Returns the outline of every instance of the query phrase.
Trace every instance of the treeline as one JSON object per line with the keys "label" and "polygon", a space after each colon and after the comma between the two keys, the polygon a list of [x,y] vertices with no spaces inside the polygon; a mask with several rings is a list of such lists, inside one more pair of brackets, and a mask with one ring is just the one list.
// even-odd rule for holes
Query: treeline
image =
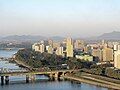
{"label": "treeline", "polygon": [[[113,65],[109,63],[100,65],[96,65],[95,63],[83,60],[77,59],[73,57],[74,58],[64,58],[61,56],[59,56],[55,54],[50,54],[45,52],[43,53],[33,51],[30,49],[22,49],[24,50],[19,50],[16,55],[16,60],[18,60],[22,61],[30,66],[34,68],[43,68],[47,70],[48,69],[52,70],[65,69],[82,69],[82,72],[84,72],[92,74],[104,76],[113,78],[118,79],[120,79],[120,70],[114,68],[110,68],[114,66]],[[67,68],[62,67],[63,64],[68,66],[67,67]]]}
{"label": "treeline", "polygon": [[19,50],[16,55],[16,60],[19,60],[24,62],[30,66],[34,68],[37,68],[48,67],[52,69],[58,69],[56,70],[61,69],[63,69],[62,64],[66,64],[67,65],[67,69],[77,69],[86,68],[90,68],[90,67],[92,64],[92,62],[88,62],[88,61],[81,60],[74,58],[65,58],[61,56],[59,56],[55,54],[50,54],[45,52],[43,53],[33,51],[29,49],[22,49],[24,50]]}
{"label": "treeline", "polygon": [[116,79],[120,79],[120,70],[118,69],[116,69],[112,67],[113,65],[109,63],[108,64],[98,65],[92,65],[90,69],[86,69],[85,67],[82,71],[88,73],[98,75],[104,76]]}
{"label": "treeline", "polygon": [[29,49],[22,49],[24,50],[19,50],[16,55],[16,60],[18,60],[22,61],[31,66],[34,68],[38,68],[50,66],[54,66],[52,67],[59,65],[63,63],[65,63],[65,62],[61,56],[58,56],[54,54],[49,54],[45,52],[45,53],[36,52]]}
{"label": "treeline", "polygon": [[78,59],[74,57],[72,58],[67,58],[69,59],[65,62],[69,65],[70,69],[75,69],[88,68],[88,70],[91,66],[92,64],[93,66],[93,62],[91,62],[83,60]]}
{"label": "treeline", "polygon": [[105,74],[106,76],[117,79],[120,79],[120,70],[111,68],[107,68]]}

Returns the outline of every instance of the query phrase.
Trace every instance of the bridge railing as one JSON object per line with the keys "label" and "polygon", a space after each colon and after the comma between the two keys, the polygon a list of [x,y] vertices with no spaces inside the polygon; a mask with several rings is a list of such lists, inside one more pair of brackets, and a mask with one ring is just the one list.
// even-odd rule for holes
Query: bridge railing
{"label": "bridge railing", "polygon": [[16,73],[23,72],[21,73],[25,72],[28,72],[28,70],[24,69],[10,69],[4,68],[0,68],[0,72],[1,74],[8,73]]}
{"label": "bridge railing", "polygon": [[[6,69],[4,68],[3,70],[0,69],[0,74],[11,74],[11,73],[29,73],[29,72],[32,73],[33,72],[33,73],[36,73],[36,72],[64,72],[65,71],[66,72],[66,71],[76,71],[76,70],[73,69],[72,70],[67,69],[67,70],[53,70],[53,71],[44,71],[44,70],[43,71],[30,71],[25,69]],[[78,70],[77,71],[78,71]]]}

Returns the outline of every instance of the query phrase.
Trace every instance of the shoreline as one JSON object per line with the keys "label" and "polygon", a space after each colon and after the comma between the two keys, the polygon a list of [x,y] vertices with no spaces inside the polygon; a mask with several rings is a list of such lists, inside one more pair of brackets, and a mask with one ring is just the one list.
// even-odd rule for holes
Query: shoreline
{"label": "shoreline", "polygon": [[[99,79],[95,77],[87,76],[82,75],[80,76],[70,75],[66,75],[64,76],[63,77],[63,78],[71,80],[80,82],[81,84],[81,82],[86,83],[92,85],[98,86],[102,87],[107,88],[118,90],[120,90],[120,84],[115,83],[108,81],[107,81],[103,79]],[[18,65],[22,65],[26,67],[26,68],[30,68],[31,67],[24,64],[23,63],[22,61],[14,60]],[[96,75],[99,77],[101,76]],[[104,76],[104,78],[105,78],[105,77]]]}
{"label": "shoreline", "polygon": [[11,60],[13,61],[20,67],[21,67],[31,70],[31,67],[24,63],[24,62],[14,59],[15,60]]}
{"label": "shoreline", "polygon": [[[77,81],[81,83],[82,82],[83,83],[87,83],[88,84],[97,86],[107,88],[118,90],[120,90],[120,84],[115,83],[108,81],[107,81],[103,79],[99,79],[95,77],[87,76],[85,76],[89,74],[79,76],[73,75],[67,75],[67,74],[64,76],[62,77],[69,80]],[[14,58],[13,62],[14,61],[19,65],[25,66],[26,68],[30,68],[30,67],[26,65],[21,61],[15,60]],[[101,76],[96,75],[99,77]],[[105,77],[104,76],[104,78],[105,78]]]}
{"label": "shoreline", "polygon": [[81,77],[73,76],[69,75],[65,75],[64,78],[66,79],[73,80],[85,83],[93,85],[102,87],[107,88],[118,90],[120,90],[120,84],[117,84],[100,79],[102,80],[99,79],[96,79],[95,77],[95,79],[84,77],[85,78]]}

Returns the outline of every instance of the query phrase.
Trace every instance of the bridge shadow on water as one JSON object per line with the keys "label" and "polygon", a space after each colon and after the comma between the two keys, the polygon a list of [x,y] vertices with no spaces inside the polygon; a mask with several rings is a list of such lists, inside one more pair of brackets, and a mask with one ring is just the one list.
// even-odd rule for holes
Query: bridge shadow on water
{"label": "bridge shadow on water", "polygon": [[[62,78],[58,78],[57,80],[54,78],[50,78],[49,76],[43,75],[36,75],[36,80],[32,82],[26,83],[26,80],[24,80],[24,76],[21,80],[17,80],[17,76],[14,81],[14,78],[10,78],[12,79],[10,80],[8,85],[1,85],[2,87],[6,86],[4,87],[8,86],[13,85],[20,85],[18,84],[22,85],[23,83],[23,85],[32,84],[36,84],[43,83],[41,84],[46,83],[44,84],[55,82],[53,83],[59,82],[57,83],[62,82],[71,82],[69,83],[76,86],[74,87],[82,85],[81,84],[81,83],[77,81],[69,80]],[[1,82],[0,81],[0,83],[1,83]]]}

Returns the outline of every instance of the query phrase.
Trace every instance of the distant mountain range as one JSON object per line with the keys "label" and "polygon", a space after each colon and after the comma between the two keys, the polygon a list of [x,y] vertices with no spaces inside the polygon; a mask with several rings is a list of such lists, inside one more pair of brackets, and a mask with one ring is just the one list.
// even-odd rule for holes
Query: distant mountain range
{"label": "distant mountain range", "polygon": [[86,39],[88,40],[104,40],[102,39],[109,40],[120,40],[120,32],[118,31],[112,31],[114,32],[106,33],[105,33],[99,36],[94,37],[90,37]]}
{"label": "distant mountain range", "polygon": [[1,40],[5,40],[14,41],[36,41],[46,38],[42,36],[38,36],[26,35],[20,35],[22,36],[16,35],[11,35],[13,36],[8,36],[1,38]]}
{"label": "distant mountain range", "polygon": [[0,37],[0,41],[17,41],[22,42],[29,41],[33,42],[43,40],[51,39],[56,41],[60,41],[64,39],[64,37],[55,36],[51,37],[40,36],[26,35],[10,35],[12,36]]}
{"label": "distant mountain range", "polygon": [[[34,41],[32,42],[43,40],[49,39],[53,39],[55,41],[60,41],[64,39],[65,37],[56,36],[50,37],[40,36],[26,35],[20,35],[22,36],[16,35],[10,35],[12,36],[0,37],[0,41],[19,41],[23,42],[28,41]],[[101,39],[110,40],[120,40],[120,32],[118,31],[112,31],[114,32],[106,33],[105,33],[99,36],[94,37],[84,38],[84,40],[103,40]]]}

